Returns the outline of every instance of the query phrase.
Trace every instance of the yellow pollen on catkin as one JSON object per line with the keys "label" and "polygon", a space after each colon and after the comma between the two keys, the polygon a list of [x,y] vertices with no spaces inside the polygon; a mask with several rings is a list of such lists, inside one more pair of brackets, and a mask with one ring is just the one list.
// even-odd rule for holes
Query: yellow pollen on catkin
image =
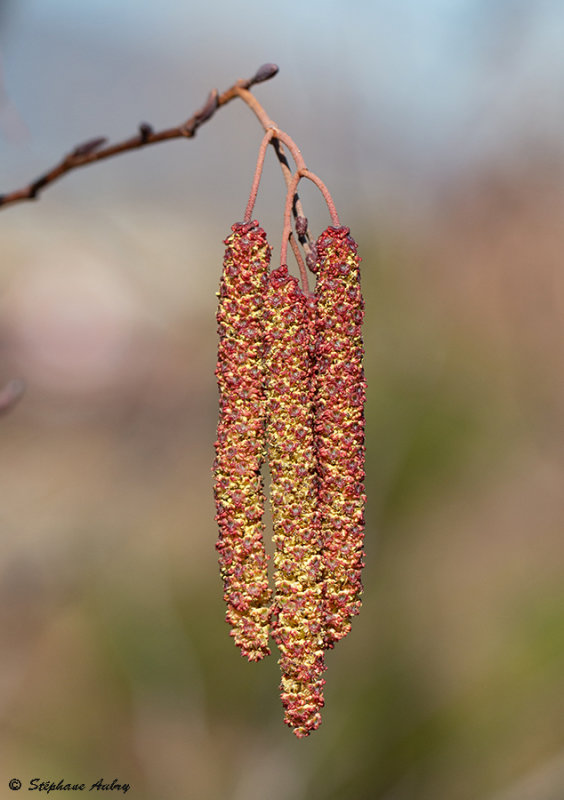
{"label": "yellow pollen on catkin", "polygon": [[286,267],[282,266],[270,275],[265,304],[267,442],[271,481],[271,499],[273,520],[275,593],[273,603],[273,635],[280,650],[281,692],[286,722],[298,737],[306,736],[320,726],[324,679],[323,596],[322,567],[316,506],[317,501],[315,452],[313,439],[312,370],[310,340],[311,327],[308,318],[308,304],[295,279],[289,275]]}
{"label": "yellow pollen on catkin", "polygon": [[226,618],[236,645],[250,661],[258,661],[271,652],[268,645],[272,595],[268,581],[268,558],[264,546],[264,493],[260,469],[265,457],[264,329],[262,312],[271,252],[264,231],[254,222],[232,225],[232,235],[227,237],[217,315],[219,343],[216,373],[220,397],[220,408],[214,467],[214,491],[219,532],[217,547],[227,609]]}
{"label": "yellow pollen on catkin", "polygon": [[316,245],[317,259],[315,367],[315,435],[318,478],[318,502],[325,571],[325,647],[332,647],[350,631],[352,617],[359,612],[361,606],[364,522],[364,404],[366,387],[363,369],[363,345],[361,331],[364,309],[360,285],[359,262],[356,244],[345,227],[329,227],[318,239]]}

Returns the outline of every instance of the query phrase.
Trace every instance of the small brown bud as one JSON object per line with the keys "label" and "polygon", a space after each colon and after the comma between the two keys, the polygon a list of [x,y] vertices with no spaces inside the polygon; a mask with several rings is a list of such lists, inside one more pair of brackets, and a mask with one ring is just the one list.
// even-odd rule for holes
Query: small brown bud
{"label": "small brown bud", "polygon": [[308,226],[308,221],[306,217],[302,216],[297,216],[295,223],[296,232],[299,237],[302,237],[306,235]]}
{"label": "small brown bud", "polygon": [[250,81],[250,85],[253,85],[257,83],[263,82],[270,79],[275,76],[279,72],[279,68],[276,64],[272,63],[265,63],[258,69],[254,76]]}

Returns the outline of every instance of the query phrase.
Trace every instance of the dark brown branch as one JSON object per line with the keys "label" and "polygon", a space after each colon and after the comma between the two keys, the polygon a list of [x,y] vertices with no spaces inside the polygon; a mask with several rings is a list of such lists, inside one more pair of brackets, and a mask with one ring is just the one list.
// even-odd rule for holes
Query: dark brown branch
{"label": "dark brown branch", "polygon": [[104,147],[107,140],[103,137],[93,138],[77,146],[54,167],[23,188],[0,195],[0,209],[19,202],[36,199],[41,191],[72,170],[109,158],[116,155],[170,139],[181,138],[193,138],[199,127],[213,116],[216,110],[238,96],[238,88],[248,89],[257,83],[270,79],[278,73],[278,67],[273,64],[264,64],[251,79],[238,81],[220,95],[216,89],[211,91],[203,107],[182,124],[156,133],[148,123],[141,123],[137,135],[119,143]]}

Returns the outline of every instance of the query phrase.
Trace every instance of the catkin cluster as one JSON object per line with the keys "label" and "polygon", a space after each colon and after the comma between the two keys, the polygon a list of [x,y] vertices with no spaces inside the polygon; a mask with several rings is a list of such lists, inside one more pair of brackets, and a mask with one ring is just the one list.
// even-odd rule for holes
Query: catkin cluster
{"label": "catkin cluster", "polygon": [[[347,634],[360,607],[364,502],[364,431],[363,412],[365,392],[361,330],[363,309],[356,244],[345,227],[328,227],[316,242],[316,293],[307,297],[284,265],[268,274],[270,250],[263,230],[254,222],[234,225],[226,246],[218,313],[219,347],[217,373],[220,396],[220,411],[215,466],[215,495],[220,536],[217,544],[231,634],[248,660],[258,660],[269,653],[268,638],[271,633],[280,651],[281,693],[286,723],[302,738],[320,726],[323,697],[324,652]],[[273,593],[269,588],[263,533],[264,492],[259,471],[268,453],[274,546]]]}

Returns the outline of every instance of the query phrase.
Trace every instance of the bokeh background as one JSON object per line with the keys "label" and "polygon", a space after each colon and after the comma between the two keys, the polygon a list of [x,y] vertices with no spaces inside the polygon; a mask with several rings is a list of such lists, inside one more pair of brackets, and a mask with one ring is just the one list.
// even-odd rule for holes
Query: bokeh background
{"label": "bokeh background", "polygon": [[[250,111],[236,101],[223,109],[191,140],[158,145],[72,174],[45,192],[40,201],[6,209],[0,217],[0,380],[21,376],[28,383],[24,400],[0,422],[0,797],[10,797],[10,778],[82,782],[117,779],[142,800],[563,800],[564,782],[564,9],[559,0],[334,0],[284,3],[75,0],[1,0],[0,190],[25,185],[78,143],[97,135],[125,139],[142,120],[161,128],[180,123],[202,105],[212,86],[222,90],[268,61],[279,63],[279,76],[254,90],[274,120],[297,140],[310,167],[324,178],[361,247],[366,305],[367,439],[367,516],[364,608],[349,637],[328,654],[325,723],[310,739],[299,741],[282,725],[276,656],[254,666],[243,661],[228,636],[217,566],[211,472],[217,408],[215,305],[225,235],[243,214],[261,132]],[[269,156],[256,210],[276,250],[280,242],[284,188],[275,159]],[[320,196],[305,186],[302,197],[314,234],[329,222]]]}

